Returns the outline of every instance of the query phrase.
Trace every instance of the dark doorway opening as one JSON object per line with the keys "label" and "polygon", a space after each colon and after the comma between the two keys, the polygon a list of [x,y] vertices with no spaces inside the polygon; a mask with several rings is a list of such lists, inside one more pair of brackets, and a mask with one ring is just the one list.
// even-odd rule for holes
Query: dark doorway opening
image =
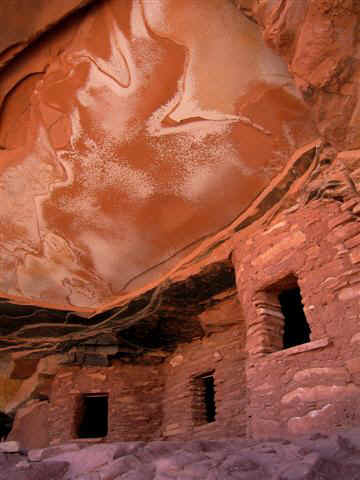
{"label": "dark doorway opening", "polygon": [[282,291],[278,296],[282,312],[285,318],[284,324],[283,347],[284,349],[310,342],[311,330],[307,321],[304,313],[300,289],[297,285],[297,287]]}
{"label": "dark doorway opening", "polygon": [[80,419],[77,431],[78,438],[92,438],[105,437],[108,432],[108,394],[84,394],[81,400],[82,403],[80,411]]}
{"label": "dark doorway opening", "polygon": [[6,441],[7,438],[12,429],[14,419],[13,416],[0,411],[0,442],[2,441]]}
{"label": "dark doorway opening", "polygon": [[206,419],[207,423],[215,422],[216,413],[215,396],[215,392],[214,379],[213,375],[209,375],[202,378],[204,385],[204,396],[206,415]]}
{"label": "dark doorway opening", "polygon": [[194,382],[195,386],[194,399],[194,420],[197,425],[214,422],[216,415],[215,390],[215,385],[213,373],[209,373],[196,377]]}

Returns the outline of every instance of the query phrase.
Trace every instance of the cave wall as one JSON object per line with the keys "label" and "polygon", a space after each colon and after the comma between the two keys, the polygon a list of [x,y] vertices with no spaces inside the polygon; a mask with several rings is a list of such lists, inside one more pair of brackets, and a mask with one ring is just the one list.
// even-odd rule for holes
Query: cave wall
{"label": "cave wall", "polygon": [[[264,229],[259,230],[246,240],[235,242],[234,265],[236,270],[238,294],[245,315],[247,334],[246,348],[248,356],[246,371],[248,414],[249,420],[247,434],[251,436],[298,434],[316,431],[326,431],[341,427],[360,425],[360,414],[357,405],[360,388],[360,346],[359,313],[360,277],[359,252],[360,240],[359,197],[355,195],[344,202],[331,199],[318,199],[304,206],[300,203],[279,216]],[[282,350],[281,339],[284,322],[272,291],[276,285],[286,282],[290,275],[297,277],[306,316],[311,329],[310,342]]]}
{"label": "cave wall", "polygon": [[2,411],[5,407],[15,395],[19,388],[21,384],[21,380],[15,378],[11,378],[13,366],[10,355],[0,355],[0,411]]}
{"label": "cave wall", "polygon": [[0,375],[0,410],[3,410],[5,407],[11,400],[13,398],[20,387],[22,381],[18,380],[9,378],[8,375]]}
{"label": "cave wall", "polygon": [[262,0],[236,0],[237,5],[248,12],[261,26],[266,43],[287,62],[290,74],[310,107],[318,129],[324,141],[328,142],[339,151],[359,148],[360,140],[358,128],[359,116],[359,99],[360,49],[359,34],[360,4],[355,0],[336,1],[332,0],[276,0],[272,1]]}

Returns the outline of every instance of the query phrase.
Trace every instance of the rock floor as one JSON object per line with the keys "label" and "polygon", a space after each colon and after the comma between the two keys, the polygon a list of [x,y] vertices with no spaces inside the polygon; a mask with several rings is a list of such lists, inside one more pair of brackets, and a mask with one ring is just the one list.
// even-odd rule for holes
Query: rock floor
{"label": "rock floor", "polygon": [[[17,453],[0,453],[0,480],[197,480],[269,480],[360,480],[360,428],[341,432],[331,435],[315,434],[290,440],[286,439],[272,439],[264,441],[255,441],[239,439],[212,441],[168,442],[157,441],[149,443],[137,442],[86,445],[74,443]],[[0,443],[0,451],[5,449],[6,443]]]}

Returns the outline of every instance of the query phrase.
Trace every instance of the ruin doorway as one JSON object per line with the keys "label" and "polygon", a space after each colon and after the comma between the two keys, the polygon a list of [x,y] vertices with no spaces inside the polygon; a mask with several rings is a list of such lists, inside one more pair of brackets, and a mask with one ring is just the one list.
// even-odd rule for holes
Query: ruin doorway
{"label": "ruin doorway", "polygon": [[215,390],[214,371],[195,377],[194,384],[194,422],[196,425],[200,425],[214,422],[216,415]]}
{"label": "ruin doorway", "polygon": [[278,297],[281,309],[284,316],[283,348],[285,349],[310,342],[310,336],[311,330],[306,318],[304,311],[300,289],[297,283],[291,288],[285,289],[279,293]]}
{"label": "ruin doorway", "polygon": [[101,393],[97,394],[84,394],[81,399],[81,407],[79,413],[80,416],[77,431],[78,438],[94,438],[105,437],[108,432],[108,394]]}
{"label": "ruin doorway", "polygon": [[215,421],[216,412],[215,399],[215,394],[214,379],[213,375],[208,375],[202,378],[204,384],[204,400],[205,406],[206,418],[207,424]]}

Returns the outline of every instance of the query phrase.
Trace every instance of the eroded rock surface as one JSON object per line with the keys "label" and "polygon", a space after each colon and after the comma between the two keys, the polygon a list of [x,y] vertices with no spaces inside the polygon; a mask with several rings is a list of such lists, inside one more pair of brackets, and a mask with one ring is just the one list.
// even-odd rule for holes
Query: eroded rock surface
{"label": "eroded rock surface", "polygon": [[49,2],[45,0],[13,0],[8,2],[4,2],[1,9],[0,30],[1,28],[0,45],[0,69],[34,40],[42,33],[51,28],[58,22],[80,8],[88,4],[92,0],[67,0],[60,2]]}
{"label": "eroded rock surface", "polygon": [[67,480],[188,480],[194,479],[211,480],[261,480],[267,478],[274,480],[307,480],[316,479],[337,480],[341,477],[350,480],[358,480],[359,468],[360,434],[358,429],[331,436],[316,434],[305,437],[300,437],[295,441],[272,439],[257,442],[235,439],[223,441],[163,442],[144,443],[140,442],[101,444],[90,446],[71,444],[29,451],[26,456],[10,455],[0,457],[1,470],[0,479],[33,480],[40,478]]}
{"label": "eroded rock surface", "polygon": [[[248,8],[263,28],[265,40],[288,62],[290,72],[296,83],[311,107],[319,130],[324,138],[339,150],[359,148],[359,134],[357,126],[359,119],[359,40],[358,36],[360,8],[358,2],[350,0],[341,2],[335,2],[331,0],[277,0],[270,2],[263,0],[254,0]],[[243,7],[243,0],[237,0],[238,6]]]}

